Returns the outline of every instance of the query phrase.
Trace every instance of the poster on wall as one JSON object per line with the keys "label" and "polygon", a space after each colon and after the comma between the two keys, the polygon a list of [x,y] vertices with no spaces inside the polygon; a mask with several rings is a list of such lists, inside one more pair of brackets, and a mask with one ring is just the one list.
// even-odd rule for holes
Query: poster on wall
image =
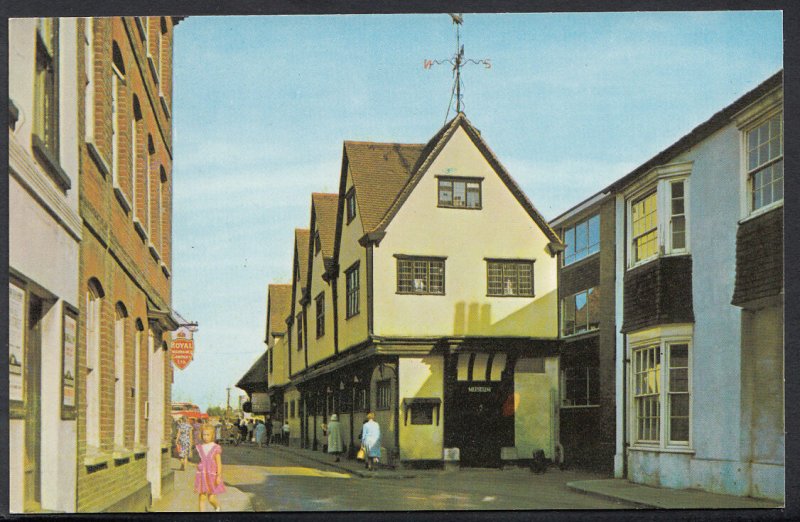
{"label": "poster on wall", "polygon": [[77,324],[77,319],[78,311],[66,303],[64,304],[63,327],[63,345],[62,368],[62,419],[76,419],[76,375],[77,371],[76,356]]}
{"label": "poster on wall", "polygon": [[24,359],[25,300],[25,290],[10,282],[9,285],[9,400],[11,409],[13,414],[15,407],[22,408],[23,394]]}

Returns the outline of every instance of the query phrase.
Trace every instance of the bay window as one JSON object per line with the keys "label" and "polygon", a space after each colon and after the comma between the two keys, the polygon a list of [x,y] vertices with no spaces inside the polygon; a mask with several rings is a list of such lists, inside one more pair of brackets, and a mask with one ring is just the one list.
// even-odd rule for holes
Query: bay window
{"label": "bay window", "polygon": [[663,449],[673,447],[688,447],[690,443],[690,343],[688,339],[655,340],[637,344],[631,348],[631,423],[632,441],[635,445],[648,446]]}
{"label": "bay window", "polygon": [[747,179],[750,211],[753,212],[783,200],[783,114],[779,112],[746,133]]}

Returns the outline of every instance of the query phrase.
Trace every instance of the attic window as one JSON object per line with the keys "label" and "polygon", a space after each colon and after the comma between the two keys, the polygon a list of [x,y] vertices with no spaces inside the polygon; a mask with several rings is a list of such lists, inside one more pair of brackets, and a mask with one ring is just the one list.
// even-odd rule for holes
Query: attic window
{"label": "attic window", "polygon": [[356,209],[355,192],[353,187],[347,192],[346,197],[347,225],[355,218],[356,213]]}
{"label": "attic window", "polygon": [[482,209],[482,199],[481,178],[466,178],[438,177],[438,206],[444,208]]}

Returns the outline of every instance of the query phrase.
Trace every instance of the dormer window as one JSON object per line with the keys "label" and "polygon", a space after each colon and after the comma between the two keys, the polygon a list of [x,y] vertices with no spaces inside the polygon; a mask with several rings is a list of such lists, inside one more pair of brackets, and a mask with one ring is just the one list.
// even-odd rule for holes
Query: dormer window
{"label": "dormer window", "polygon": [[438,206],[444,208],[453,208],[482,209],[481,178],[468,178],[438,177]]}
{"label": "dormer window", "polygon": [[355,218],[356,214],[356,207],[355,192],[354,188],[351,188],[346,195],[346,204],[347,222],[348,224]]}

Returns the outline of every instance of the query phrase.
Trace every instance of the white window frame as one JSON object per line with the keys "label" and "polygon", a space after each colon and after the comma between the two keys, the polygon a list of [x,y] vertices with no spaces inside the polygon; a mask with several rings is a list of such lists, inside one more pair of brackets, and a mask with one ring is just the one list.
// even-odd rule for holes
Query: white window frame
{"label": "white window frame", "polygon": [[84,35],[84,56],[86,77],[85,79],[86,85],[84,103],[85,132],[84,134],[85,142],[93,144],[95,139],[94,135],[95,125],[95,91],[93,38],[94,24],[94,19],[90,17],[85,18]]}
{"label": "white window frame", "polygon": [[[784,189],[784,198],[754,210],[752,206],[752,189],[750,181],[751,172],[748,168],[748,133],[778,114],[782,114],[782,123],[781,127],[782,139],[785,133],[785,118],[783,114],[783,87],[778,87],[753,104],[734,116],[734,120],[740,132],[740,214],[743,221],[763,214],[782,206],[785,198],[785,185]],[[779,159],[773,159],[770,163],[784,160],[785,149]]]}
{"label": "white window frame", "polygon": [[[625,193],[626,214],[626,240],[627,256],[626,265],[627,269],[636,268],[663,256],[688,254],[691,250],[691,189],[690,176],[693,162],[680,162],[654,168],[643,177],[641,182],[628,189]],[[633,254],[633,235],[632,210],[633,204],[654,191],[656,192],[657,236],[657,248],[655,254],[635,262]],[[671,183],[683,181],[684,187],[684,197],[685,243],[683,248],[673,248],[671,236]]]}
{"label": "white window frame", "polygon": [[[641,338],[629,343],[628,351],[629,367],[627,382],[628,390],[628,431],[631,448],[654,451],[692,452],[693,444],[692,438],[693,426],[693,389],[692,385],[693,373],[693,344],[691,335],[682,335],[678,333],[669,334],[665,333],[659,337]],[[637,405],[635,395],[635,352],[650,347],[655,348],[660,357],[657,377],[659,388],[658,392],[659,414],[659,439],[655,441],[639,441],[637,432],[638,428]],[[688,368],[687,372],[688,386],[689,407],[688,441],[670,441],[670,416],[669,362],[670,348],[675,345],[687,345]]]}
{"label": "white window frame", "polygon": [[87,408],[86,419],[86,445],[99,450],[100,446],[100,330],[102,303],[103,298],[98,295],[90,288],[87,293],[86,334],[86,366],[87,370],[86,393]]}
{"label": "white window frame", "polygon": [[142,413],[141,404],[142,390],[141,367],[141,361],[143,354],[142,349],[143,345],[142,340],[143,330],[135,327],[134,348],[135,359],[134,366],[134,388],[135,392],[134,413],[134,445],[137,446],[141,444],[141,417]]}
{"label": "white window frame", "polygon": [[126,341],[125,337],[127,316],[118,308],[115,312],[114,335],[114,446],[120,448],[124,447],[125,433],[125,377]]}

